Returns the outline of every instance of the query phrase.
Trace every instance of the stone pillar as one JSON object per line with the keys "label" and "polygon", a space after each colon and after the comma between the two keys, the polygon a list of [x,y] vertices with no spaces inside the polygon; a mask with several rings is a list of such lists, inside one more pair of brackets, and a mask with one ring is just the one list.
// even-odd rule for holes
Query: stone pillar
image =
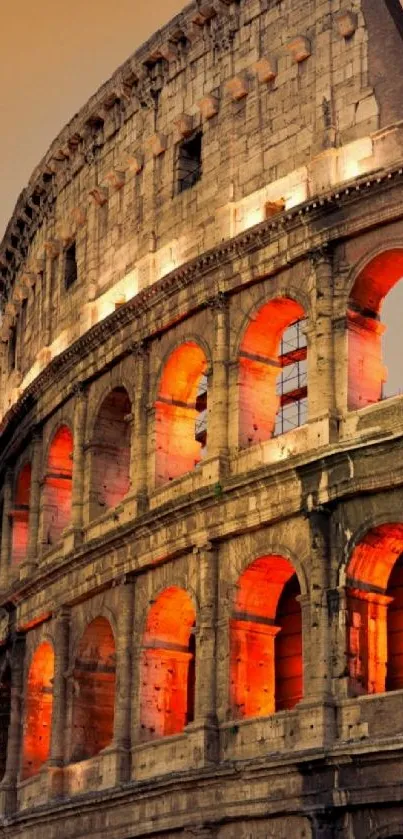
{"label": "stone pillar", "polygon": [[145,343],[141,342],[133,346],[133,352],[135,367],[135,376],[136,382],[132,412],[133,416],[131,447],[131,461],[130,470],[132,493],[137,499],[137,512],[143,512],[147,506],[148,484],[147,466],[148,444],[148,412],[147,407],[148,403],[149,369],[149,351]]}
{"label": "stone pillar", "polygon": [[49,792],[51,796],[60,796],[63,792],[63,768],[65,760],[65,741],[67,694],[67,677],[69,662],[70,608],[62,607],[57,613],[54,619],[55,623],[55,667],[54,674],[52,723],[50,757],[48,762],[49,772]]}
{"label": "stone pillar", "polygon": [[213,761],[218,759],[218,745],[216,693],[217,644],[216,640],[218,599],[218,550],[209,542],[201,548],[195,549],[195,558],[198,564],[198,597],[200,606],[196,631],[196,679],[194,724],[187,729],[202,726],[205,730],[205,761]]}
{"label": "stone pillar", "polygon": [[31,475],[31,482],[29,508],[28,531],[28,544],[26,560],[21,564],[20,571],[20,579],[23,579],[33,572],[37,566],[39,527],[41,491],[42,457],[42,431],[36,430],[33,435],[32,444]]}
{"label": "stone pillar", "polygon": [[[335,726],[334,699],[332,689],[332,661],[331,626],[328,603],[330,564],[330,533],[331,517],[329,509],[323,507],[312,511],[308,515],[310,535],[310,551],[311,565],[309,594],[300,598],[303,624],[304,686],[303,698],[297,707],[306,718],[301,718],[301,726],[307,728],[307,737],[313,746],[330,747],[336,735]],[[315,722],[313,729],[311,723],[314,718]]]}
{"label": "stone pillar", "polygon": [[308,420],[315,421],[323,420],[324,426],[317,440],[318,430],[316,428],[315,443],[326,444],[333,438],[336,427],[335,416],[335,395],[334,372],[335,368],[332,321],[333,305],[332,297],[333,291],[333,273],[331,253],[324,247],[310,253],[314,282],[313,305],[313,321],[308,332]]}
{"label": "stone pillar", "polygon": [[213,366],[211,387],[208,394],[208,428],[207,449],[208,457],[226,457],[228,453],[228,401],[229,397],[228,388],[229,333],[229,314],[228,303],[223,294],[219,294],[208,303],[214,314],[214,333]]}
{"label": "stone pillar", "polygon": [[20,765],[22,740],[22,726],[24,678],[25,636],[14,634],[13,643],[11,654],[11,711],[8,735],[6,770],[0,785],[0,811],[3,817],[9,816],[15,811],[17,802],[17,783]]}
{"label": "stone pillar", "polygon": [[131,692],[132,688],[132,649],[134,606],[134,583],[124,581],[119,587],[118,619],[116,657],[116,694],[114,728],[114,748],[118,751],[117,782],[124,782],[130,779],[131,718],[132,702]]}
{"label": "stone pillar", "polygon": [[73,454],[72,495],[72,505],[71,528],[73,536],[73,543],[71,547],[81,544],[83,535],[84,493],[85,451],[86,417],[87,419],[87,392],[83,386],[79,385],[76,390],[76,394],[74,411]]}
{"label": "stone pillar", "polygon": [[12,505],[13,481],[13,475],[12,470],[8,469],[5,476],[3,499],[3,510],[1,534],[0,572],[0,591],[7,588],[9,581],[10,562],[12,539],[11,511]]}
{"label": "stone pillar", "polygon": [[330,552],[330,534],[331,514],[329,508],[322,508],[309,513],[311,571],[310,580],[310,644],[311,658],[310,662],[309,697],[324,701],[331,699],[331,636],[328,603]]}
{"label": "stone pillar", "polygon": [[239,390],[240,374],[239,359],[229,360],[228,369],[228,441],[230,450],[238,450],[240,438],[240,401],[239,397],[240,389]]}
{"label": "stone pillar", "polygon": [[59,241],[50,238],[44,242],[45,262],[44,306],[43,317],[43,343],[45,347],[52,343],[54,327],[52,323],[53,310],[52,309],[52,302],[53,288],[54,284],[59,285],[60,275],[60,264],[54,261],[60,254],[61,249]]}
{"label": "stone pillar", "polygon": [[[282,627],[261,623],[244,618],[239,619],[235,617],[231,619],[230,630],[231,638],[237,650],[236,660],[231,656],[230,662],[231,704],[233,718],[267,716],[276,712],[275,694],[275,640]],[[258,664],[254,671],[250,671],[252,662],[250,655],[251,646],[253,646]]]}

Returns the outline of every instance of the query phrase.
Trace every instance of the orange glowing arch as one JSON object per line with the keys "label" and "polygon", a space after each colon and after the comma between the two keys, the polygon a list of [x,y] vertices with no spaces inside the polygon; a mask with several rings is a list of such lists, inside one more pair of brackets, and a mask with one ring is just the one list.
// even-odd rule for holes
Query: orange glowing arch
{"label": "orange glowing arch", "polygon": [[116,387],[104,398],[97,414],[92,436],[91,457],[90,518],[94,519],[110,508],[117,506],[128,493],[130,486],[130,466],[131,428],[128,418],[131,413],[131,404],[127,391],[122,387]]}
{"label": "orange glowing arch", "polygon": [[41,767],[49,759],[51,736],[51,727],[53,703],[54,653],[51,643],[46,641],[40,644],[33,655],[29,669],[26,690],[24,724],[22,767],[21,778],[25,779],[38,773]]}
{"label": "orange glowing arch", "polygon": [[185,590],[173,586],[161,593],[150,609],[147,619],[144,636],[144,646],[141,667],[141,703],[140,718],[142,739],[150,739],[180,733],[193,718],[195,665],[194,628],[196,620],[195,608],[190,597]]}
{"label": "orange glowing arch", "polygon": [[280,341],[285,329],[305,317],[303,306],[295,300],[283,296],[265,303],[252,318],[243,336],[239,352],[240,384],[239,411],[239,446],[244,447],[270,439],[274,432],[276,416],[281,402],[276,392],[276,383],[281,370],[279,359]]}
{"label": "orange glowing arch", "polygon": [[73,699],[73,718],[71,744],[71,758],[73,762],[89,759],[111,744],[113,737],[115,706],[116,674],[116,660],[115,639],[111,625],[105,617],[99,616],[88,624],[79,644],[74,670],[74,677],[78,688]]}
{"label": "orange glowing arch", "polygon": [[57,543],[60,539],[63,531],[69,524],[71,517],[72,491],[73,441],[73,437],[69,428],[63,424],[56,432],[49,447],[44,487],[44,508],[43,529],[44,543],[51,545]]}
{"label": "orange glowing arch", "polygon": [[387,374],[382,362],[382,335],[385,328],[380,322],[380,315],[384,298],[403,276],[403,248],[392,248],[376,256],[368,262],[356,278],[349,297],[348,310],[348,403],[349,409],[356,409],[380,400],[382,396],[382,386]]}
{"label": "orange glowing arch", "polygon": [[347,657],[350,693],[354,695],[362,693],[378,693],[403,687],[403,661],[401,653],[403,646],[403,523],[391,523],[379,525],[369,530],[354,548],[347,567]]}
{"label": "orange glowing arch", "polygon": [[31,484],[31,463],[26,463],[19,471],[16,483],[14,499],[14,505],[11,512],[12,524],[12,542],[11,559],[12,565],[19,565],[26,557],[28,542],[28,531],[29,511]]}
{"label": "orange glowing arch", "polygon": [[187,341],[173,351],[165,365],[161,376],[156,403],[155,419],[156,423],[156,485],[165,483],[192,470],[201,458],[201,445],[195,438],[195,425],[198,414],[196,403],[199,384],[207,368],[207,357],[200,345],[192,341]]}
{"label": "orange glowing arch", "polygon": [[266,716],[278,711],[292,708],[302,697],[302,621],[299,600],[300,588],[295,570],[290,561],[283,556],[273,555],[260,557],[249,565],[239,579],[234,610],[230,626],[230,685],[232,714],[234,718]]}

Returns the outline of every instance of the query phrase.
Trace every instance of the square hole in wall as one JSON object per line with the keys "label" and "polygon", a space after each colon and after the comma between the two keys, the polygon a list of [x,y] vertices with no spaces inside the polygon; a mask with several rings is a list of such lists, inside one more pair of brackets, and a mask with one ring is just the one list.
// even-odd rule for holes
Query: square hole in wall
{"label": "square hole in wall", "polygon": [[64,265],[64,284],[66,291],[76,282],[78,274],[77,270],[76,247],[76,243],[74,242],[65,250]]}
{"label": "square hole in wall", "polygon": [[189,138],[182,141],[178,146],[177,169],[177,192],[180,193],[192,187],[202,177],[202,132],[198,131]]}

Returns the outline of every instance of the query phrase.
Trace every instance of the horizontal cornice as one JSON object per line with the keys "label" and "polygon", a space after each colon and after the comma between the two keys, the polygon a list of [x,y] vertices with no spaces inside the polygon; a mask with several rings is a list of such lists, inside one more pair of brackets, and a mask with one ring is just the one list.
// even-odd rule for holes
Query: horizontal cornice
{"label": "horizontal cornice", "polygon": [[[341,188],[326,193],[267,220],[224,242],[176,269],[138,294],[88,331],[51,362],[26,389],[20,398],[5,415],[0,425],[0,434],[5,452],[8,440],[13,431],[47,389],[69,372],[84,357],[101,346],[109,339],[159,305],[167,312],[169,299],[182,289],[193,289],[190,304],[182,313],[178,307],[175,311],[175,320],[183,319],[196,310],[209,304],[210,298],[227,289],[223,278],[208,284],[208,293],[204,288],[199,296],[194,292],[196,282],[227,267],[241,262],[243,257],[264,248],[302,226],[305,234],[302,243],[293,244],[288,242],[279,258],[272,261],[272,270],[265,269],[265,276],[278,272],[281,268],[309,257],[311,252],[333,242],[403,217],[403,203],[388,201],[381,207],[357,214],[357,207],[369,192],[390,190],[403,184],[403,164],[392,169],[350,182]],[[172,313],[168,314],[166,320],[157,326],[160,332],[172,327]],[[256,282],[262,278],[261,271],[247,280]],[[152,334],[137,336],[141,341],[152,336]],[[348,211],[340,218],[340,209]],[[129,355],[130,348],[124,352]]]}

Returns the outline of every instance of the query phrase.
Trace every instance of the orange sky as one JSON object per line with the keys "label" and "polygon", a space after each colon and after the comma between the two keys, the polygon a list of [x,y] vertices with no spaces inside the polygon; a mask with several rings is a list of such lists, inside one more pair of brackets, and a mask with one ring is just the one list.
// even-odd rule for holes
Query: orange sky
{"label": "orange sky", "polygon": [[0,177],[1,191],[0,214],[0,239],[3,234],[21,189],[25,186],[32,172],[61,128],[125,59],[145,40],[186,5],[186,0],[0,0]]}

